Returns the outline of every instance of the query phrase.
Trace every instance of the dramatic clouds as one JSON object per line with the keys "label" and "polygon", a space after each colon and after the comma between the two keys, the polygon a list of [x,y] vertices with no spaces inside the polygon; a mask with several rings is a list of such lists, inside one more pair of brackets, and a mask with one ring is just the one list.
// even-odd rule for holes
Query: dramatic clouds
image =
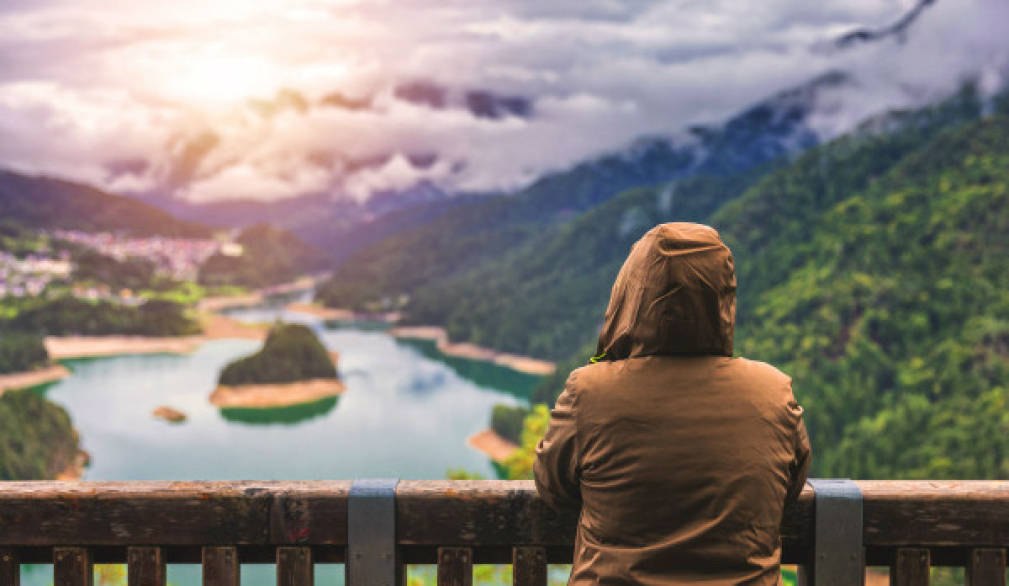
{"label": "dramatic clouds", "polygon": [[851,72],[856,80],[821,105],[815,128],[825,137],[844,131],[860,119],[885,108],[913,105],[948,93],[966,79],[979,79],[985,89],[1003,85],[1009,53],[1009,5],[1003,0],[938,0],[898,35],[840,46],[832,42],[855,30],[883,32],[915,6],[914,0],[736,1],[507,0],[335,1],[176,0],[172,2],[7,1],[0,10],[0,166],[75,178],[121,192],[162,191],[199,201],[238,197],[272,199],[316,192],[365,198],[373,191],[404,189],[424,179],[451,191],[512,189],[545,172],[624,145],[641,134],[673,134],[689,124],[715,121],[758,99],[833,69]]}

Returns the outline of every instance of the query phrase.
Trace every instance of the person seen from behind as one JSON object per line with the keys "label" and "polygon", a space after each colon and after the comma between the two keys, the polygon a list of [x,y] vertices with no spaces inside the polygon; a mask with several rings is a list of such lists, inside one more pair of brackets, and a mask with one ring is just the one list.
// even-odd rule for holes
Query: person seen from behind
{"label": "person seen from behind", "polygon": [[549,428],[537,446],[534,473],[538,493],[553,508],[580,510],[570,585],[780,584],[780,528],[784,506],[797,498],[806,480],[811,452],[800,408],[793,395],[790,378],[766,363],[732,357],[736,290],[733,255],[713,228],[689,222],[657,225],[633,246],[614,283],[593,363],[572,372],[551,413]]}

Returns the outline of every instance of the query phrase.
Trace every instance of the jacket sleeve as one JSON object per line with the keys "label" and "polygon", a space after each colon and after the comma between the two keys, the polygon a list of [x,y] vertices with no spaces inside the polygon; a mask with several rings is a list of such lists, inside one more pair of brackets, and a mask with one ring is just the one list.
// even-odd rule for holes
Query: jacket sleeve
{"label": "jacket sleeve", "polygon": [[536,487],[539,494],[548,505],[555,509],[576,509],[581,507],[579,451],[577,433],[576,410],[577,398],[572,385],[573,374],[566,383],[564,392],[559,396],[552,410],[548,429],[537,445],[534,466],[534,475]]}
{"label": "jacket sleeve", "polygon": [[798,417],[794,437],[794,457],[790,467],[790,483],[785,503],[792,503],[797,500],[806,482],[810,463],[811,449],[806,429],[802,415],[802,407],[793,401],[792,408],[798,411]]}

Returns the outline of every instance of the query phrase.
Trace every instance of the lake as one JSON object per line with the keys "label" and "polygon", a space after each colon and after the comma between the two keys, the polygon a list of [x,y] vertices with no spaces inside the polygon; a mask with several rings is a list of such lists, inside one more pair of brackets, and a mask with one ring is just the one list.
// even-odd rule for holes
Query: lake
{"label": "lake", "polygon": [[[311,316],[267,307],[228,312],[231,317],[252,322],[271,322],[278,318],[311,326],[328,349],[340,352],[338,371],[348,390],[341,397],[306,406],[269,410],[220,410],[207,401],[223,365],[256,350],[260,343],[247,340],[215,340],[188,355],[141,355],[65,361],[73,375],[39,391],[68,411],[92,460],[83,480],[224,480],[349,479],[363,477],[397,477],[407,479],[441,479],[449,469],[460,468],[494,479],[496,470],[488,457],[466,445],[466,437],[488,427],[493,405],[524,403],[539,378],[494,365],[441,355],[432,342],[396,339],[374,324],[326,324]],[[168,580],[175,584],[200,584],[199,566],[171,566]],[[243,566],[244,584],[273,584],[273,567]],[[51,566],[25,567],[23,583],[39,586],[52,583]],[[184,423],[168,423],[150,415],[159,405],[168,405],[188,415]],[[321,567],[320,582],[342,583],[339,569]]]}

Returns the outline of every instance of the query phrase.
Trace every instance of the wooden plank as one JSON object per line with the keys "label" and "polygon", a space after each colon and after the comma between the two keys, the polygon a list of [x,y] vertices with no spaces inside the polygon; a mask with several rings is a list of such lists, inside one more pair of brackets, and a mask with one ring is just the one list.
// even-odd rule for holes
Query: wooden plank
{"label": "wooden plank", "polygon": [[[0,547],[23,548],[61,546],[121,547],[154,543],[165,547],[217,545],[260,546],[267,547],[304,543],[346,546],[346,504],[350,481],[315,481],[311,482],[157,482],[103,483],[9,482],[0,487]],[[572,545],[577,515],[553,512],[537,496],[532,481],[402,481],[397,490],[397,537],[404,547],[435,548],[444,544],[501,548],[507,559],[514,543],[544,545],[549,556]],[[864,543],[873,550],[911,546],[932,548],[1009,547],[1009,481],[857,481],[864,496]],[[806,489],[795,506],[786,509],[782,530],[784,560],[801,562],[811,540],[812,492]]]}
{"label": "wooden plank", "polygon": [[513,549],[513,586],[547,586],[547,562],[545,549],[541,547],[518,546]]}
{"label": "wooden plank", "polygon": [[0,586],[19,586],[20,582],[20,561],[19,557],[14,550],[7,548],[0,548]]}
{"label": "wooden plank", "polygon": [[275,545],[308,542],[325,545],[345,545],[348,481],[288,482],[8,482],[0,487],[0,546],[125,546],[141,544],[157,544],[161,546],[247,545]]}
{"label": "wooden plank", "polygon": [[996,548],[976,548],[971,551],[966,570],[965,586],[1004,586],[1006,577],[1006,553],[1004,549]]}
{"label": "wooden plank", "polygon": [[311,549],[307,547],[277,547],[277,586],[312,586],[314,582],[314,570],[312,562]]}
{"label": "wooden plank", "polygon": [[898,548],[895,553],[890,569],[891,586],[928,586],[930,577],[931,555],[929,549],[913,548]]}
{"label": "wooden plank", "polygon": [[240,586],[240,568],[237,548],[222,546],[208,546],[202,548],[202,580],[203,586]]}
{"label": "wooden plank", "polygon": [[471,547],[439,547],[438,555],[437,586],[472,586],[473,574],[472,563],[473,559]]}
{"label": "wooden plank", "polygon": [[55,547],[53,553],[54,575],[54,586],[93,586],[93,566],[89,551],[85,548],[77,547]]}
{"label": "wooden plank", "polygon": [[918,546],[931,547],[988,546],[1009,546],[1009,482],[999,481],[856,481],[864,495],[864,541],[867,546],[886,547]]}
{"label": "wooden plank", "polygon": [[[399,543],[408,547],[421,548],[452,544],[479,546],[483,548],[504,547],[506,561],[514,544],[536,544],[547,548],[548,560],[557,563],[565,561],[556,553],[573,545],[577,516],[577,512],[559,513],[551,509],[538,498],[533,481],[413,481],[401,480],[397,488],[397,538]],[[782,531],[785,561],[804,561],[808,555],[807,547],[812,541],[813,492],[807,488],[796,505],[786,510]]]}
{"label": "wooden plank", "polygon": [[148,547],[133,546],[128,548],[127,556],[128,572],[128,586],[166,586],[166,569],[164,551],[159,547]]}

